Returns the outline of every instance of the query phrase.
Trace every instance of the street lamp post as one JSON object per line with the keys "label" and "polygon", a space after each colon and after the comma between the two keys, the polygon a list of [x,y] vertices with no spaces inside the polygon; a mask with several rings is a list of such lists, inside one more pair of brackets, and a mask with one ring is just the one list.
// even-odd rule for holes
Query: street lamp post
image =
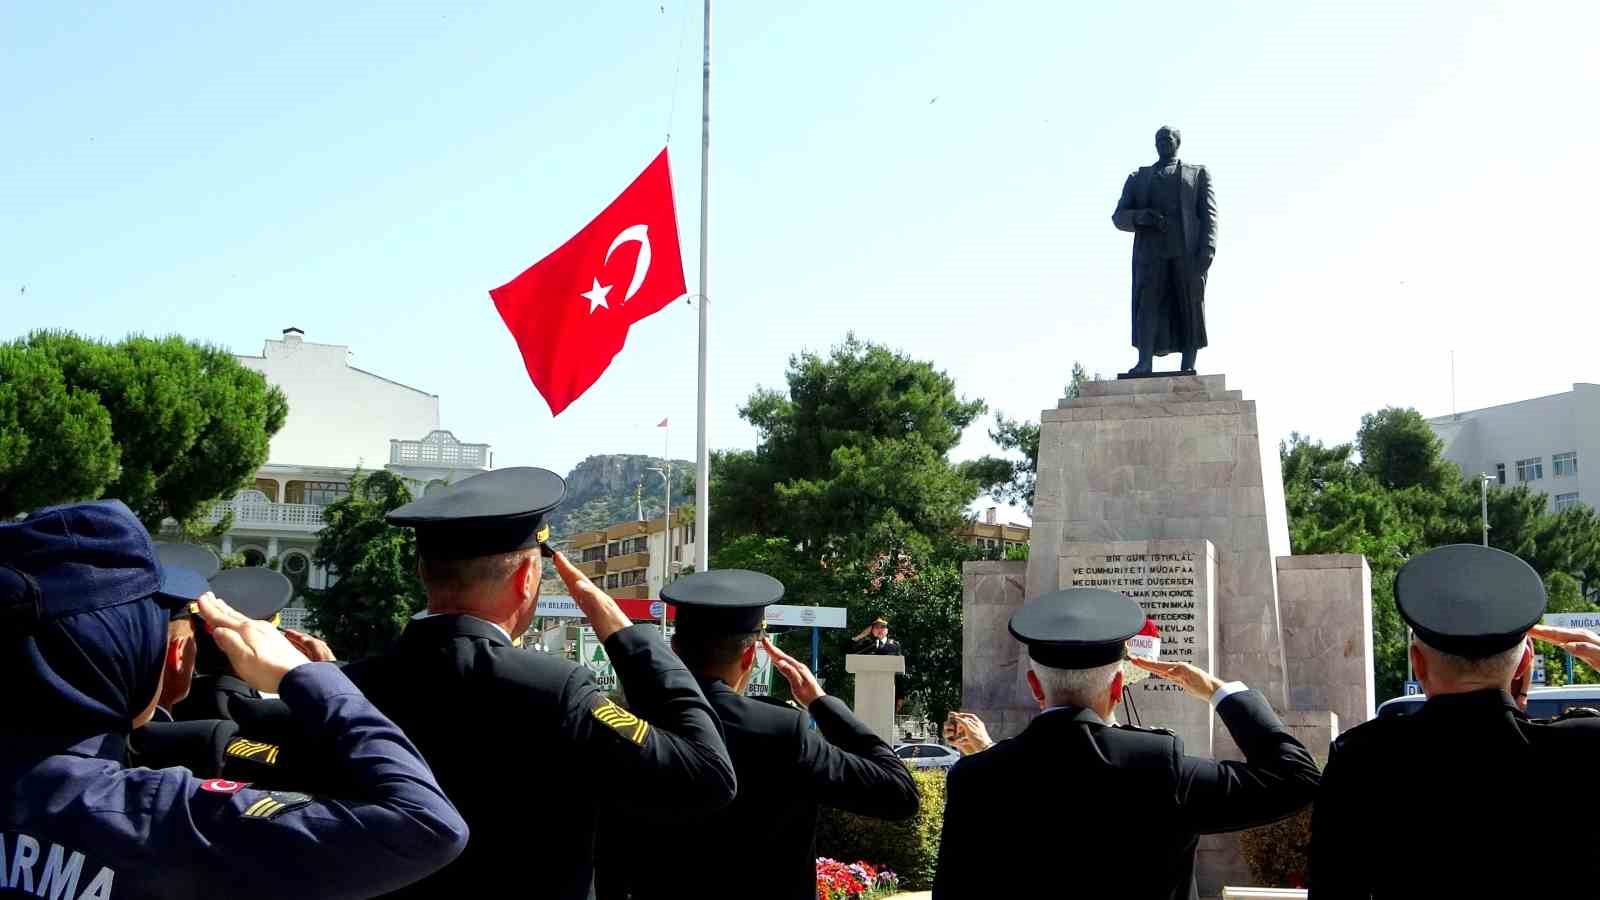
{"label": "street lamp post", "polygon": [[1489,547],[1489,525],[1487,513],[1487,491],[1491,476],[1486,473],[1480,473],[1480,490],[1482,537],[1482,546]]}
{"label": "street lamp post", "polygon": [[[670,459],[664,458],[662,467],[650,467],[649,470],[661,475],[664,480],[665,494],[663,540],[663,559],[661,589],[668,585],[671,562],[672,529],[671,522],[671,482],[670,478],[671,464]],[[667,630],[667,616],[665,603],[658,590],[658,601],[662,603],[660,622],[662,637],[665,641]]]}

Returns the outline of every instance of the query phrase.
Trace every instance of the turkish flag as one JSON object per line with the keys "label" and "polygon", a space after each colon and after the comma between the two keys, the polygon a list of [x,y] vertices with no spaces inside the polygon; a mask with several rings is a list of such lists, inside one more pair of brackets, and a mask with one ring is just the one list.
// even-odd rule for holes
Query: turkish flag
{"label": "turkish flag", "polygon": [[559,414],[598,380],[625,343],[630,326],[686,294],[667,152],[665,148],[625,191],[571,239],[508,283],[488,292],[522,353],[527,373],[555,416]]}

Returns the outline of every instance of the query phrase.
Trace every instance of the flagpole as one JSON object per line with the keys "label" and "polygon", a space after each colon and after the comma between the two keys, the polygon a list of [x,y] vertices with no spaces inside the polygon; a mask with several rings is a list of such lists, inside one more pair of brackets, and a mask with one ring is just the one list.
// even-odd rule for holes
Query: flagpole
{"label": "flagpole", "polygon": [[695,532],[696,538],[696,571],[706,571],[709,566],[709,453],[707,437],[708,395],[707,345],[709,304],[707,278],[708,244],[709,105],[710,95],[711,51],[711,0],[704,0],[704,30],[701,175],[699,256],[699,301],[697,464]]}
{"label": "flagpole", "polygon": [[663,473],[666,484],[664,514],[662,583],[657,599],[661,604],[660,627],[663,640],[667,638],[667,614],[666,605],[662,593],[669,582],[669,576],[672,559],[673,529],[671,519],[671,478],[672,466],[670,456],[670,427],[664,419],[664,440]]}

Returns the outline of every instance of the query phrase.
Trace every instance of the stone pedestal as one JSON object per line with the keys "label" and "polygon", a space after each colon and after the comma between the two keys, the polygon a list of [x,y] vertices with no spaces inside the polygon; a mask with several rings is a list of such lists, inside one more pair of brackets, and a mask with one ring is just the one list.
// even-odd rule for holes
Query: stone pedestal
{"label": "stone pedestal", "polygon": [[1242,680],[1263,693],[1276,709],[1287,708],[1286,674],[1274,561],[1290,551],[1276,439],[1263,434],[1254,402],[1226,388],[1223,375],[1159,377],[1083,384],[1081,394],[1042,414],[1036,490],[1026,594],[1034,597],[1064,585],[1059,569],[1066,544],[1159,540],[1208,540],[1216,550],[1216,674],[1226,680]]}
{"label": "stone pedestal", "polygon": [[[1371,573],[1365,558],[1359,555],[1311,555],[1280,557],[1276,562],[1289,683],[1289,707],[1298,710],[1329,710],[1336,714],[1341,725],[1348,729],[1375,716],[1374,653],[1372,637]],[[1326,756],[1328,743],[1312,744],[1306,744],[1319,759]]]}
{"label": "stone pedestal", "polygon": [[[1204,539],[1097,543],[1063,543],[1059,565],[1060,587],[1092,587],[1117,591],[1139,602],[1161,633],[1160,655],[1162,660],[1187,662],[1207,671],[1215,671],[1216,617],[1214,613],[1215,555],[1212,543]],[[1131,688],[1131,700],[1143,726],[1170,728],[1183,739],[1186,753],[1207,756],[1212,753],[1215,718],[1209,705],[1185,694],[1177,684],[1151,676]]]}
{"label": "stone pedestal", "polygon": [[850,654],[845,657],[846,671],[855,675],[855,694],[853,712],[887,743],[894,744],[895,676],[905,672],[904,656]]}

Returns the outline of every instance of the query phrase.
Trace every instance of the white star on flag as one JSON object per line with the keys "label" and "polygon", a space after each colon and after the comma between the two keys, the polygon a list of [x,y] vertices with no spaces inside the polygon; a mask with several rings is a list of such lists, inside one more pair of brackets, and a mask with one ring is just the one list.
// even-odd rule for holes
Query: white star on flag
{"label": "white star on flag", "polygon": [[612,285],[601,285],[597,279],[592,279],[594,285],[590,291],[579,294],[590,302],[590,314],[594,312],[596,308],[608,308],[607,296],[612,288]]}

